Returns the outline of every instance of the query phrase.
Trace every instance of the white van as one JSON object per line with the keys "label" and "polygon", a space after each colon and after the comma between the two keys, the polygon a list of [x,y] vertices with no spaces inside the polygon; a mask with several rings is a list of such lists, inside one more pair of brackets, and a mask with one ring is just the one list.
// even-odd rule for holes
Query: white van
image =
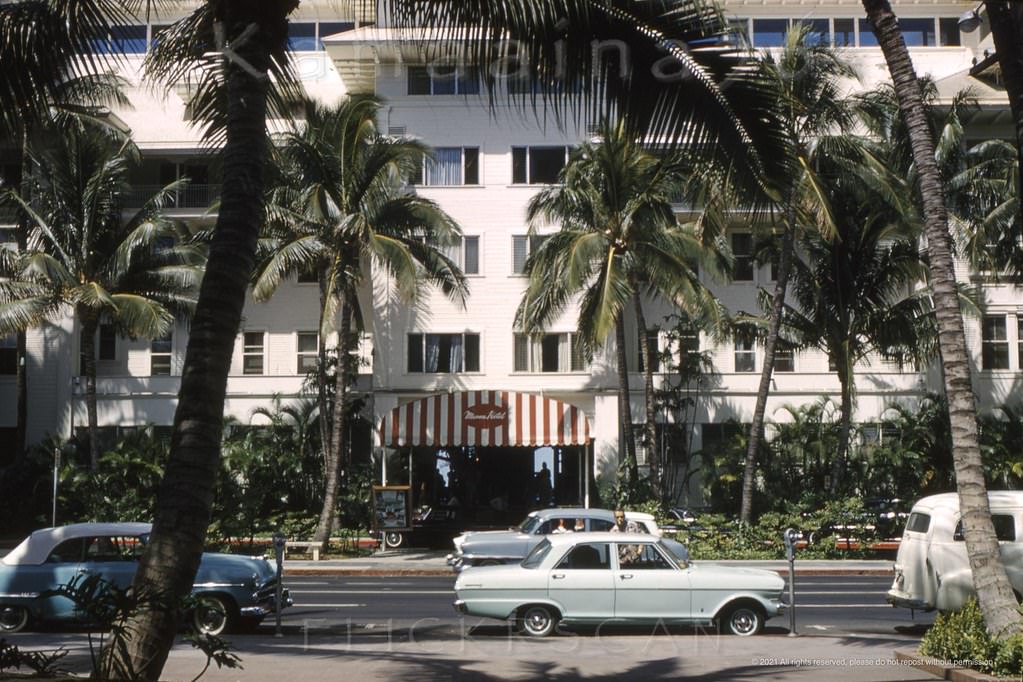
{"label": "white van", "polygon": [[[885,599],[895,606],[928,611],[936,609],[943,611],[960,609],[968,597],[975,595],[972,575],[963,538],[957,493],[946,493],[923,498],[916,503],[909,515],[894,567],[895,579]],[[1018,599],[1023,590],[1023,491],[990,491],[988,495],[994,525],[1001,547],[1001,557]]]}

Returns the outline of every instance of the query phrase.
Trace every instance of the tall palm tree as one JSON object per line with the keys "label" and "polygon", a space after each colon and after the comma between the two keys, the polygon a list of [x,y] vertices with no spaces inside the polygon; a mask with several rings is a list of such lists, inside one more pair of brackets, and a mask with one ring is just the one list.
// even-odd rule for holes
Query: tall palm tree
{"label": "tall palm tree", "polygon": [[[200,120],[213,120],[223,146],[221,205],[191,329],[175,420],[171,455],[162,484],[150,544],[134,580],[137,586],[150,585],[171,596],[182,597],[191,589],[209,519],[218,458],[227,375],[247,289],[255,262],[255,247],[262,215],[267,111],[275,86],[292,84],[287,63],[287,19],[299,0],[207,0],[188,18],[170,27],[151,56],[149,74],[167,85],[184,81],[187,73],[203,78],[193,97],[193,110]],[[758,127],[769,128],[755,111],[745,119],[739,117],[756,93],[741,77],[744,61],[711,39],[726,34],[724,18],[700,0],[667,3],[662,0],[616,0],[598,4],[583,0],[560,0],[538,4],[533,0],[452,0],[424,3],[414,0],[390,0],[380,3],[400,25],[434,27],[427,37],[447,36],[465,44],[474,63],[487,64],[508,40],[521,42],[517,57],[526,61],[531,82],[549,84],[558,76],[566,84],[582,84],[582,101],[595,108],[637,112],[632,124],[663,139],[712,146],[722,155],[730,152],[742,160],[740,172],[760,166],[750,139],[762,140]],[[129,624],[131,632],[122,667],[148,679],[158,678],[174,638],[177,614],[169,609],[136,614]],[[564,113],[576,94],[574,88],[541,88],[540,99],[551,104],[556,113]],[[595,67],[591,58],[595,39],[631,47],[630,60],[610,54]],[[537,106],[537,97],[522,96],[524,106]],[[726,92],[717,84],[734,75]],[[486,84],[493,93],[498,83],[491,77]]]}
{"label": "tall palm tree", "polygon": [[202,250],[187,243],[187,236],[177,225],[161,216],[161,209],[176,188],[173,184],[160,191],[125,221],[123,213],[130,188],[128,175],[139,154],[133,143],[110,128],[81,118],[65,119],[59,133],[52,129],[34,138],[27,148],[28,159],[27,196],[11,193],[10,198],[26,216],[31,229],[26,249],[17,260],[21,279],[34,289],[16,303],[23,329],[70,308],[79,328],[82,366],[78,369],[85,378],[91,467],[94,472],[99,464],[96,382],[96,335],[101,323],[111,323],[123,336],[155,338],[169,331],[176,318],[191,313],[202,265]]}
{"label": "tall palm tree", "polygon": [[794,245],[799,229],[815,230],[828,237],[834,234],[833,213],[815,167],[815,158],[822,150],[843,145],[843,134],[853,124],[852,109],[843,91],[842,79],[855,78],[855,71],[835,51],[820,42],[807,25],[796,25],[786,36],[784,48],[777,58],[769,54],[762,55],[756,74],[772,97],[767,114],[779,131],[783,142],[776,150],[778,157],[770,178],[766,180],[768,191],[776,200],[780,222],[775,228],[780,234],[778,265],[770,306],[763,364],[748,438],[743,477],[740,521],[749,524],[752,514],[753,488],[757,454],[763,434],[763,422],[774,364]]}
{"label": "tall palm tree", "polygon": [[[1014,146],[1016,153],[1016,185],[1014,189],[1017,195],[1023,194],[1023,123],[1023,4],[1010,0],[984,0],[995,48],[995,52],[1001,71],[1001,79],[1005,86],[1014,124]],[[1017,205],[1017,218],[1023,223],[1023,205]]]}
{"label": "tall palm tree", "polygon": [[[308,99],[304,106],[304,127],[281,137],[280,171],[284,184],[273,193],[272,250],[258,268],[253,291],[257,300],[267,300],[287,276],[303,272],[317,272],[320,287],[320,358],[328,334],[338,332],[338,358],[331,429],[326,447],[326,484],[323,507],[313,539],[327,542],[335,516],[348,417],[348,395],[353,373],[352,354],[363,316],[358,298],[369,262],[388,273],[400,298],[413,303],[427,283],[437,285],[445,294],[464,303],[468,290],[463,273],[437,247],[456,244],[460,238],[459,226],[433,202],[405,191],[405,180],[421,168],[427,152],[424,146],[411,140],[387,138],[377,132],[375,120],[380,103],[372,98],[348,98],[329,106]],[[321,415],[326,415],[325,401],[326,363],[319,362]]]}
{"label": "tall palm tree", "polygon": [[[643,149],[624,122],[601,125],[598,142],[587,143],[574,150],[556,185],[541,190],[529,203],[528,216],[533,231],[542,223],[557,223],[561,230],[547,238],[528,258],[524,268],[530,279],[516,315],[516,325],[527,333],[540,333],[578,297],[580,304],[578,327],[581,352],[590,355],[614,334],[617,361],[620,439],[625,446],[625,465],[631,486],[639,481],[632,430],[624,318],[626,310],[633,309],[638,322],[648,395],[647,406],[648,449],[654,450],[653,368],[653,353],[646,333],[641,295],[647,292],[679,306],[696,317],[718,310],[717,302],[700,281],[698,264],[717,266],[712,248],[717,235],[690,231],[679,225],[671,204],[686,180],[688,168],[677,155],[659,157]],[[651,459],[651,478],[657,483],[656,467]]]}
{"label": "tall palm tree", "polygon": [[[899,361],[910,359],[920,363],[928,359],[925,352],[935,346],[928,338],[933,328],[928,292],[919,287],[926,281],[926,268],[917,244],[919,232],[914,210],[901,199],[913,194],[882,168],[851,167],[843,160],[830,163],[825,158],[820,169],[835,217],[836,238],[829,239],[811,231],[803,234],[793,260],[791,304],[786,306],[783,322],[784,333],[795,342],[794,348],[816,348],[826,353],[840,382],[840,426],[837,451],[833,454],[830,490],[839,490],[850,439],[856,389],[854,375],[857,364],[872,356]],[[855,169],[866,175],[857,178]]]}
{"label": "tall palm tree", "polygon": [[977,416],[964,328],[957,292],[948,217],[944,199],[944,188],[935,158],[935,148],[928,124],[925,102],[909,53],[888,0],[862,0],[885,58],[908,133],[919,180],[932,291],[952,434],[952,447],[965,542],[980,606],[989,632],[999,638],[1023,631],[1023,616],[1018,611],[1011,586],[1001,560],[999,547],[990,513],[978,436]]}

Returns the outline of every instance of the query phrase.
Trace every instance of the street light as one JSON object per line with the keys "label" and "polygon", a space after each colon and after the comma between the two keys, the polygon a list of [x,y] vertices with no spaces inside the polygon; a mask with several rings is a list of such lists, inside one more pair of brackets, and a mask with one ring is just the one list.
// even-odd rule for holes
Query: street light
{"label": "street light", "polygon": [[957,23],[960,30],[967,33],[975,31],[982,24],[982,18],[980,12],[981,6],[978,5],[976,8],[964,12],[959,18]]}

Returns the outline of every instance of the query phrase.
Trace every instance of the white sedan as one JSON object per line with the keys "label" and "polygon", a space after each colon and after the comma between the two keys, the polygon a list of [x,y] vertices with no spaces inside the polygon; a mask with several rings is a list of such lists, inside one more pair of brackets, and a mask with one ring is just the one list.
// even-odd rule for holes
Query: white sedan
{"label": "white sedan", "polygon": [[767,619],[779,614],[785,581],[772,571],[690,563],[669,541],[645,534],[573,533],[545,537],[518,565],[468,567],[457,577],[455,610],[463,614],[507,620],[514,619],[525,633],[539,637],[553,633],[559,624],[640,623],[675,623],[718,627],[741,637],[760,633]]}

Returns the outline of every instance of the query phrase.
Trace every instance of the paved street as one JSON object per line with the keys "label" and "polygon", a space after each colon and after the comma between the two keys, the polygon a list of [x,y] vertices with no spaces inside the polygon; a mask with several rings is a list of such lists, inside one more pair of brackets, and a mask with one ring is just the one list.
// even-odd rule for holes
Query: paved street
{"label": "paved street", "polygon": [[[697,677],[712,680],[772,679],[817,681],[826,673],[829,678],[866,681],[935,679],[924,672],[894,662],[895,649],[914,649],[931,616],[913,620],[908,612],[884,605],[883,594],[890,581],[886,576],[811,575],[797,578],[797,637],[788,637],[788,616],[771,619],[763,636],[742,639],[691,628],[587,628],[540,641],[515,634],[501,621],[457,617],[450,608],[452,577],[322,575],[289,577],[296,603],[283,620],[283,637],[275,638],[272,620],[256,634],[231,636],[234,651],[242,658],[243,671],[211,670],[203,680],[277,680],[293,678],[323,679],[344,676],[362,680],[532,679],[542,676],[557,680],[630,678],[658,680]],[[24,648],[67,646],[81,661],[87,653],[86,635],[76,632],[21,633],[10,639]],[[173,651],[164,676],[170,680],[191,680],[203,666],[202,655],[181,644]]]}

